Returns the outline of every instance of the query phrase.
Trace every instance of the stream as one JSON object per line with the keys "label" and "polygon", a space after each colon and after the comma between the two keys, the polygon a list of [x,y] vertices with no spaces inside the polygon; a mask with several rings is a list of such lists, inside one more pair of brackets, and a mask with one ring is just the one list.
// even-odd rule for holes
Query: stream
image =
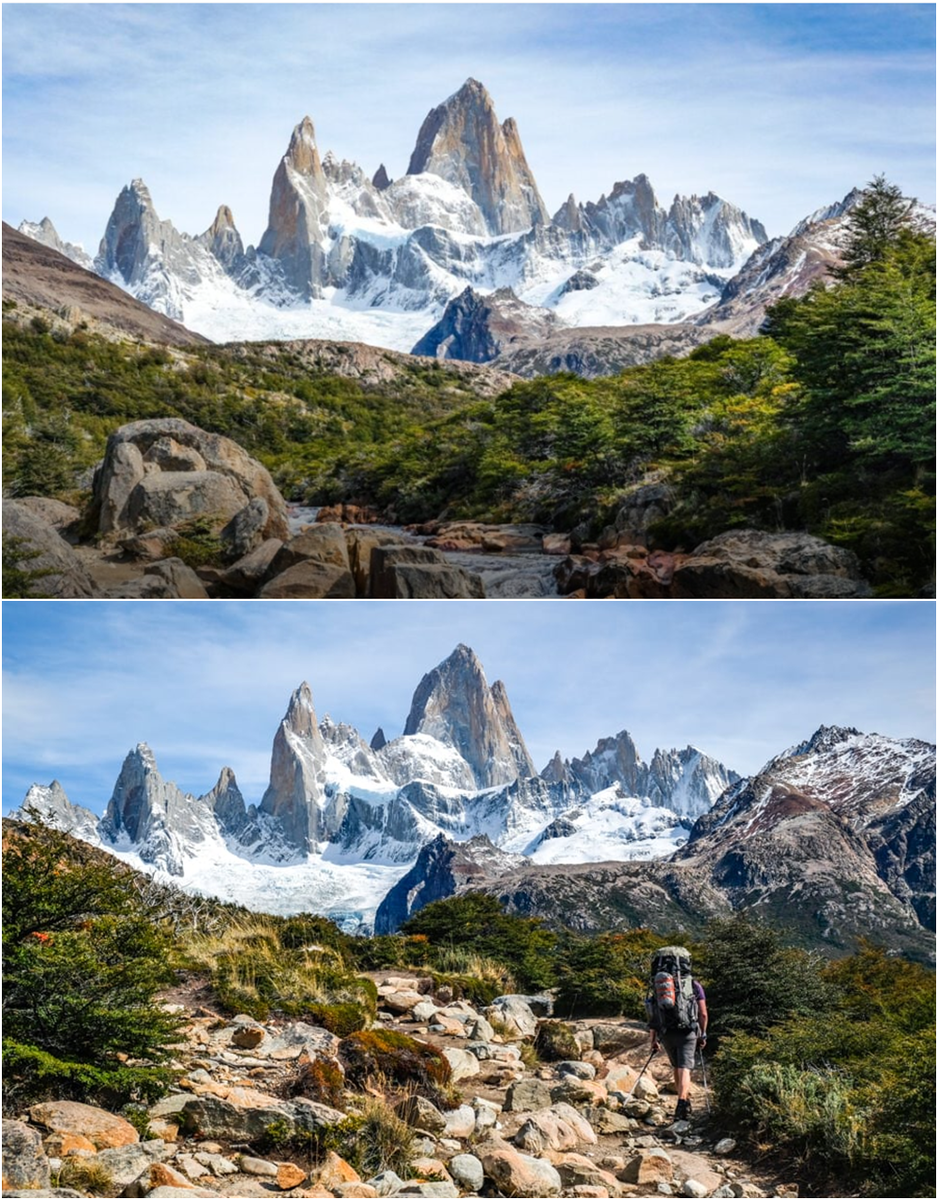
{"label": "stream", "polygon": [[[558,557],[535,551],[512,551],[489,553],[478,550],[440,550],[446,559],[455,565],[477,574],[482,578],[486,597],[494,599],[539,598],[555,598],[559,595],[553,573]],[[298,533],[302,527],[316,523],[319,511],[318,507],[287,505],[290,533]],[[423,545],[430,539],[407,531],[399,526],[375,524],[367,528],[393,533],[414,545]]]}

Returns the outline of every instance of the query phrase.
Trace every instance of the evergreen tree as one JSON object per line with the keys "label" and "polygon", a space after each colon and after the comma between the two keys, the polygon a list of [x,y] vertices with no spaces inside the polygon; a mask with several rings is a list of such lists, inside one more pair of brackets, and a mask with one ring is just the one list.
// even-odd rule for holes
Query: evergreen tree
{"label": "evergreen tree", "polygon": [[897,240],[902,229],[910,227],[910,217],[915,201],[904,197],[899,187],[888,182],[883,175],[877,175],[864,190],[860,201],[850,210],[847,220],[848,240],[843,252],[843,265],[833,273],[844,280],[873,262],[881,261]]}

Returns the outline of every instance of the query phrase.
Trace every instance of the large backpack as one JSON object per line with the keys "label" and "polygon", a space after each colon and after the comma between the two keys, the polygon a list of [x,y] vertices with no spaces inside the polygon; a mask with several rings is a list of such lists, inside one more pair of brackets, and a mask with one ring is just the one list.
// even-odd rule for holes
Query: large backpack
{"label": "large backpack", "polygon": [[697,1027],[698,1017],[698,1004],[694,995],[690,953],[682,946],[667,946],[659,949],[653,957],[646,1006],[649,1025],[659,1033],[674,1031],[687,1031]]}

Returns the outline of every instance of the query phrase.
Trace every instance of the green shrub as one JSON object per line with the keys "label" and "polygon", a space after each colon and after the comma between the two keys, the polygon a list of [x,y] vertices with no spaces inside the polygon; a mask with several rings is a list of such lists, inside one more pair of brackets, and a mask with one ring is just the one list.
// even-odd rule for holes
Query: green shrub
{"label": "green shrub", "polygon": [[218,518],[204,515],[189,519],[176,527],[176,534],[167,545],[167,556],[180,558],[186,565],[193,569],[204,566],[219,566],[224,560],[225,548],[219,536],[219,530],[221,523]]}
{"label": "green shrub", "polygon": [[168,1064],[180,1022],[155,1004],[157,991],[174,977],[170,964],[173,936],[140,899],[132,873],[117,862],[59,832],[39,825],[18,826],[4,839],[3,934],[5,1103],[18,1106],[50,1096],[121,1104],[136,1098],[153,1099],[165,1090],[172,1077]]}
{"label": "green shrub", "polygon": [[539,1059],[546,1062],[555,1062],[580,1059],[581,1051],[575,1036],[573,1027],[561,1021],[551,1020],[539,1022],[534,1041],[534,1048]]}
{"label": "green shrub", "polygon": [[340,1043],[339,1056],[344,1067],[347,1083],[359,1091],[382,1080],[397,1088],[411,1088],[415,1092],[435,1101],[439,1098],[441,1088],[449,1082],[451,1072],[446,1058],[433,1048],[396,1031],[375,1029],[351,1034]]}
{"label": "green shrub", "polygon": [[934,1143],[935,1014],[933,977],[924,969],[869,947],[823,971],[829,999],[823,1009],[794,1014],[766,1028],[758,1037],[740,1032],[725,1038],[713,1060],[712,1077],[717,1114],[729,1126],[782,1157],[799,1159],[816,1186],[854,1187],[862,1195],[911,1197],[934,1194]]}
{"label": "green shrub", "polygon": [[651,956],[656,948],[662,944],[662,938],[646,929],[637,929],[619,934],[602,934],[591,938],[566,933],[559,942],[557,956],[558,989],[556,996],[556,1012],[569,1017],[577,1015],[604,1016],[624,1015],[634,1018],[642,1018]]}
{"label": "green shrub", "polygon": [[437,956],[458,954],[458,961],[466,961],[464,955],[476,955],[479,960],[494,960],[502,970],[507,969],[521,988],[532,991],[551,986],[554,981],[553,954],[556,937],[537,920],[503,913],[496,898],[479,893],[468,894],[434,902],[421,909],[402,926],[402,933],[426,937]]}
{"label": "green shrub", "polygon": [[55,573],[54,569],[32,567],[28,565],[41,556],[41,552],[30,545],[27,540],[13,535],[2,534],[2,588],[3,598],[48,598],[48,593],[44,592],[41,581]]}

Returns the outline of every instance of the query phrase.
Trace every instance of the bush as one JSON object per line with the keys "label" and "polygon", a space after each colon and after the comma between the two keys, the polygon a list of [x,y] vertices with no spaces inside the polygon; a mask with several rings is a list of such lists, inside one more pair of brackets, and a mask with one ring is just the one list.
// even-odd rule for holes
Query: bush
{"label": "bush", "polygon": [[603,934],[590,938],[567,933],[561,940],[558,949],[558,988],[555,1007],[559,1013],[571,1017],[575,1015],[644,1017],[644,1004],[651,958],[655,949],[663,943],[661,937],[646,929],[636,929],[620,934]]}
{"label": "bush", "polygon": [[534,1048],[539,1059],[546,1062],[556,1062],[568,1060],[578,1060],[582,1055],[572,1027],[561,1021],[540,1021],[534,1041]]}
{"label": "bush", "polygon": [[288,1096],[301,1096],[334,1108],[340,1108],[344,1091],[344,1076],[338,1065],[327,1060],[317,1058],[299,1067],[295,1078],[288,1083],[286,1091]]}
{"label": "bush", "polygon": [[360,1090],[383,1081],[397,1088],[407,1088],[435,1102],[439,1102],[442,1088],[449,1083],[451,1071],[448,1062],[442,1054],[431,1047],[396,1031],[376,1029],[354,1033],[340,1043],[339,1056],[345,1070],[347,1083]]}
{"label": "bush", "polygon": [[222,564],[225,548],[219,536],[220,520],[207,516],[198,516],[180,524],[176,530],[176,536],[168,543],[166,552],[168,557],[177,557],[192,569],[204,566],[216,566]]}
{"label": "bush", "polygon": [[468,894],[434,902],[421,909],[401,927],[405,935],[422,935],[427,938],[437,956],[444,954],[475,955],[495,961],[512,974],[518,986],[533,991],[552,986],[554,981],[553,954],[556,937],[537,920],[503,913],[496,898],[479,893]]}
{"label": "bush", "polygon": [[[219,1003],[230,1013],[242,1012],[264,1021],[273,1012],[305,1018],[330,1030],[341,1037],[368,1026],[376,1011],[377,993],[372,981],[356,977],[347,967],[342,956],[342,937],[337,928],[323,918],[302,917],[285,919],[249,914],[228,924],[220,933],[191,935],[186,946],[187,962],[193,967],[209,971]],[[322,940],[309,941],[310,935]]]}
{"label": "bush", "polygon": [[72,1188],[82,1193],[94,1196],[106,1197],[115,1195],[115,1185],[111,1173],[102,1164],[86,1161],[79,1157],[69,1156],[65,1158],[56,1178],[56,1187]]}
{"label": "bush", "polygon": [[347,1118],[338,1129],[339,1137],[339,1153],[366,1179],[384,1171],[392,1170],[406,1180],[411,1177],[411,1165],[415,1152],[416,1132],[377,1098],[363,1097],[359,1113]]}
{"label": "bush", "polygon": [[935,1028],[933,979],[924,968],[888,956],[868,946],[859,954],[825,968],[823,981],[829,990],[826,1008],[790,1016],[766,1029],[760,1036],[739,1033],[725,1039],[713,1061],[714,1098],[721,1120],[787,1159],[801,1159],[815,1186],[846,1185],[864,1195],[908,1197],[934,1195],[934,1114]]}
{"label": "bush", "polygon": [[57,831],[38,825],[18,826],[4,841],[3,931],[5,1103],[15,1107],[49,1096],[120,1104],[136,1098],[154,1099],[166,1089],[173,1075],[167,1065],[180,1021],[154,1004],[158,989],[174,977],[169,964],[173,943],[171,932],[151,914],[137,892],[133,873],[119,863]]}

